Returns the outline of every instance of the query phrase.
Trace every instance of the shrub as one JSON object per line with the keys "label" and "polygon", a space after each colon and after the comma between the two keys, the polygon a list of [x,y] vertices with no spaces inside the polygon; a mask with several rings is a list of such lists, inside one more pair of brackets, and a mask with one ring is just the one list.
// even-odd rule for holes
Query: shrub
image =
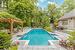
{"label": "shrub", "polygon": [[68,32],[71,36],[70,35],[68,39],[71,41],[75,40],[75,31],[69,31],[71,32]]}
{"label": "shrub", "polygon": [[9,50],[19,50],[17,48],[17,44],[16,46],[11,46]]}
{"label": "shrub", "polygon": [[7,12],[2,11],[1,13],[0,11],[0,18],[9,18],[18,19],[18,18],[11,14]]}
{"label": "shrub", "polygon": [[11,40],[10,42],[11,36],[10,35],[4,32],[0,32],[0,49],[5,49],[9,48],[10,44]]}
{"label": "shrub", "polygon": [[52,31],[51,27],[46,26],[45,28],[44,26],[44,29],[50,32],[52,32]]}
{"label": "shrub", "polygon": [[70,31],[68,32],[71,36],[68,37],[69,43],[68,41],[67,46],[74,46],[75,44],[75,31]]}

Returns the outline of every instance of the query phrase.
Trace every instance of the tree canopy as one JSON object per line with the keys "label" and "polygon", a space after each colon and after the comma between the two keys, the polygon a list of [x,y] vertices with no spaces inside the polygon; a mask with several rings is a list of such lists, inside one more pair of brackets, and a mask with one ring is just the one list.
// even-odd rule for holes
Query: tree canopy
{"label": "tree canopy", "polygon": [[50,24],[51,22],[54,26],[52,27],[57,27],[58,25],[58,20],[63,14],[61,11],[60,7],[58,7],[54,4],[49,4],[48,7],[48,16],[50,20]]}
{"label": "tree canopy", "polygon": [[61,7],[64,13],[69,12],[74,9],[75,9],[75,0],[64,0],[64,2]]}
{"label": "tree canopy", "polygon": [[0,18],[7,18],[18,19],[18,18],[13,15],[6,12],[0,12]]}

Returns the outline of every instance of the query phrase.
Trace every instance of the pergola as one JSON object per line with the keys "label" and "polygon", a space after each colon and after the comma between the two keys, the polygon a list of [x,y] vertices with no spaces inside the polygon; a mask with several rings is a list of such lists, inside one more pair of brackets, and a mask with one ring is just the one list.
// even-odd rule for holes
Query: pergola
{"label": "pergola", "polygon": [[14,23],[18,23],[22,25],[22,32],[23,30],[23,23],[20,19],[16,18],[17,19],[11,18],[0,18],[0,22],[5,22],[10,23],[10,33],[13,33],[13,25]]}

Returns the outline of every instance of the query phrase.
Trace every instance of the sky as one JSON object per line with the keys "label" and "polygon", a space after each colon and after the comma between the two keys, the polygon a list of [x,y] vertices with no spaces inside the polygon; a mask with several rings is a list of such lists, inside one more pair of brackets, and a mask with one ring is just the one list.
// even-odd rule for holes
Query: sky
{"label": "sky", "polygon": [[42,7],[40,8],[45,8],[49,5],[47,4],[54,3],[58,6],[62,5],[64,1],[65,0],[38,0],[37,6]]}

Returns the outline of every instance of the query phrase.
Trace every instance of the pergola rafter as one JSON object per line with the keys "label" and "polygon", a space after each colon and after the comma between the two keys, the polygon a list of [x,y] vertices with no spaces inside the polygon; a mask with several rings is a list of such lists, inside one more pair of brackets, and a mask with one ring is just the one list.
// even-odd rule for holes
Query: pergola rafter
{"label": "pergola rafter", "polygon": [[22,23],[22,20],[18,19],[8,18],[0,18],[0,22],[6,22],[10,23],[13,22],[18,23]]}
{"label": "pergola rafter", "polygon": [[22,29],[23,27],[23,23],[20,19],[16,19],[8,18],[0,18],[0,22],[5,22],[10,23],[11,26],[10,31],[12,34],[13,30],[13,25],[14,23],[18,23],[22,25]]}
{"label": "pergola rafter", "polygon": [[[11,25],[10,29],[10,33],[13,33],[13,25],[14,23],[18,23],[22,25],[22,32],[23,30],[23,21],[20,19],[9,14],[10,13],[4,14],[3,13],[6,13],[4,12],[3,11],[2,14],[0,12],[0,22],[5,22],[10,23],[10,27]],[[8,16],[9,16],[9,17],[8,18]]]}

